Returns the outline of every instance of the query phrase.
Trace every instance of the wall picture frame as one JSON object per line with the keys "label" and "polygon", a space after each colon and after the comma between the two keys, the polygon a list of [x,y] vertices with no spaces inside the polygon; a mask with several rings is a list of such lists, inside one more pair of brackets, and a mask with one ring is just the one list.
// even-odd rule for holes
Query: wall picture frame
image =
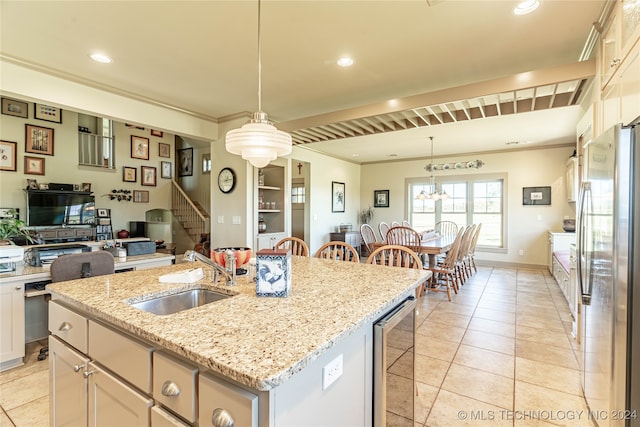
{"label": "wall picture frame", "polygon": [[[45,159],[40,157],[24,156],[24,174],[41,175],[45,175]],[[39,189],[38,187],[34,189]]]}
{"label": "wall picture frame", "polygon": [[54,152],[54,129],[29,124],[25,124],[25,152],[29,153],[47,155],[53,156]]}
{"label": "wall picture frame", "polygon": [[101,208],[100,208],[96,210],[97,216],[100,218],[107,218],[110,216],[109,209]]}
{"label": "wall picture frame", "polygon": [[36,179],[27,179],[27,189],[30,190],[37,190],[39,189],[39,185]]}
{"label": "wall picture frame", "polygon": [[131,135],[131,158],[135,158],[145,160],[149,160],[149,138]]}
{"label": "wall picture frame", "polygon": [[523,187],[523,205],[551,205],[551,186],[545,186],[543,187]]}
{"label": "wall picture frame", "polygon": [[62,124],[62,110],[56,107],[36,103],[34,106],[34,117],[37,119],[52,122],[58,123]]}
{"label": "wall picture frame", "polygon": [[150,129],[150,132],[151,136],[159,137],[163,137],[163,131],[156,130],[154,129]]}
{"label": "wall picture frame", "polygon": [[165,161],[161,161],[161,178],[167,179],[171,179],[172,177],[172,163],[170,162]]}
{"label": "wall picture frame", "polygon": [[168,158],[172,157],[171,156],[171,148],[170,144],[164,143],[159,143],[159,151],[158,153],[159,157]]}
{"label": "wall picture frame", "polygon": [[92,184],[90,183],[86,183],[86,182],[81,184],[81,191],[86,192],[91,192],[91,188]]}
{"label": "wall picture frame", "polygon": [[5,171],[17,171],[17,143],[10,141],[0,141],[0,170]]}
{"label": "wall picture frame", "polygon": [[149,191],[145,190],[134,190],[133,193],[133,202],[136,203],[149,203]]}
{"label": "wall picture frame", "polygon": [[374,207],[377,208],[384,207],[388,208],[389,206],[389,190],[374,190]]}
{"label": "wall picture frame", "polygon": [[16,100],[9,98],[1,97],[1,114],[28,119],[28,103],[26,102]]}
{"label": "wall picture frame", "polygon": [[178,177],[189,176],[193,176],[193,148],[186,148],[178,150]]}
{"label": "wall picture frame", "polygon": [[332,181],[332,212],[335,213],[345,212],[345,183]]}
{"label": "wall picture frame", "polygon": [[145,166],[141,166],[141,185],[146,186],[157,186],[156,176],[157,172],[157,167]]}
{"label": "wall picture frame", "polygon": [[123,166],[123,182],[137,182],[137,168],[133,167]]}

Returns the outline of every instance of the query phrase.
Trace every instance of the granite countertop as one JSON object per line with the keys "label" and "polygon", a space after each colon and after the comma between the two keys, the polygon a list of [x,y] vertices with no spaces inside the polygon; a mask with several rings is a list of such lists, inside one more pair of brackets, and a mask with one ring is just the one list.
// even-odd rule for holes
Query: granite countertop
{"label": "granite countertop", "polygon": [[[287,298],[255,297],[255,284],[247,276],[238,278],[238,286],[228,287],[221,281],[216,284],[207,279],[210,267],[198,262],[51,284],[47,286],[53,298],[73,306],[94,318],[100,319],[193,361],[215,372],[258,390],[268,390],[281,384],[343,338],[367,323],[373,322],[408,295],[429,276],[427,271],[300,257],[292,257],[292,292]],[[132,307],[127,303],[192,288],[207,288],[235,295],[231,298],[161,317]],[[157,279],[160,275],[186,270],[194,267],[204,267],[205,278],[192,284],[160,283]]]}

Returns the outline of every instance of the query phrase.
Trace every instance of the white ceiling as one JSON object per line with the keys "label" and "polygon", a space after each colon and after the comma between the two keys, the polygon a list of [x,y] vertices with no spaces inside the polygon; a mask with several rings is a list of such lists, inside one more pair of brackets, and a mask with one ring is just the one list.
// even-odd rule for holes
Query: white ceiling
{"label": "white ceiling", "polygon": [[[428,1],[420,0],[392,1],[288,1],[262,0],[262,107],[274,122],[285,122],[525,72],[577,62],[594,22],[599,21],[605,0],[542,0],[541,8],[527,16],[514,16],[511,11],[517,1]],[[48,70],[79,81],[150,99],[217,120],[236,113],[257,111],[257,1],[5,1],[0,1],[0,54],[7,59]],[[357,162],[388,160],[391,153],[401,158],[427,155],[427,135],[436,137],[436,155],[506,149],[505,142],[518,141],[544,145],[573,142],[579,108],[574,106],[378,134],[309,144],[308,147]],[[92,62],[87,56],[97,50],[113,56],[113,63],[105,65]],[[343,55],[350,55],[357,61],[351,68],[339,68],[334,62]]]}

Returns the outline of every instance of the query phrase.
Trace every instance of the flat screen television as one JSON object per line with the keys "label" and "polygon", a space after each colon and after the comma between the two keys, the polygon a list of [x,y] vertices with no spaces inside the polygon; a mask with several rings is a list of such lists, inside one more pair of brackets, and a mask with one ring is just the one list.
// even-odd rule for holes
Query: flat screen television
{"label": "flat screen television", "polygon": [[88,193],[56,191],[27,191],[27,226],[50,226],[73,225],[95,225],[95,196]]}

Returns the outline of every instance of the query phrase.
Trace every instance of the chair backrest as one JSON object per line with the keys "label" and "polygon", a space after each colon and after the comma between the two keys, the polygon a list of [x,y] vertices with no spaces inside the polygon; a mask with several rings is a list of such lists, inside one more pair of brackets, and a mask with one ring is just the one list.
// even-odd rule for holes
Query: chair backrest
{"label": "chair backrest", "polygon": [[435,224],[434,230],[440,234],[441,235],[446,235],[450,234],[453,235],[457,234],[458,230],[458,228],[457,224],[451,221],[441,221]]}
{"label": "chair backrest", "polygon": [[378,227],[382,242],[385,242],[386,244],[386,234],[390,227],[389,226],[386,222],[383,221],[379,223]]}
{"label": "chair backrest", "polygon": [[369,254],[373,252],[373,245],[376,241],[376,238],[374,230],[370,225],[365,223],[361,225],[360,230],[362,240]]}
{"label": "chair backrest", "polygon": [[338,241],[333,241],[325,244],[318,249],[314,255],[315,258],[329,259],[343,261],[359,262],[359,256],[355,248],[346,242]]}
{"label": "chair backrest", "polygon": [[476,247],[477,243],[480,233],[482,225],[482,223],[477,223],[476,228],[470,245],[469,248],[468,254],[472,256],[475,254]]}
{"label": "chair backrest", "polygon": [[467,256],[469,247],[473,237],[475,230],[475,225],[471,225],[461,228],[464,232],[463,238],[462,238],[458,252],[458,256],[457,257],[458,261],[463,261],[466,256]]}
{"label": "chair backrest", "polygon": [[403,220],[402,222],[402,226],[411,227],[411,225],[408,220]]}
{"label": "chair backrest", "polygon": [[444,269],[451,269],[455,268],[458,257],[458,254],[461,243],[464,236],[464,228],[461,228],[457,233],[455,240],[448,252],[447,252],[444,260],[441,265]]}
{"label": "chair backrest", "polygon": [[421,261],[414,251],[404,246],[394,245],[385,245],[374,250],[369,256],[366,262],[369,264],[373,264],[398,267],[418,269],[424,268]]}
{"label": "chair backrest", "polygon": [[391,223],[391,227],[397,227],[401,225],[398,221],[392,221]]}
{"label": "chair backrest", "polygon": [[292,255],[303,256],[309,256],[309,250],[307,245],[302,239],[294,237],[286,237],[277,242],[274,249],[280,249],[291,250]]}
{"label": "chair backrest", "polygon": [[409,227],[399,226],[389,228],[387,233],[385,243],[389,245],[398,245],[407,247],[414,251],[419,251],[421,242],[421,235],[413,229]]}
{"label": "chair backrest", "polygon": [[114,274],[114,257],[108,251],[98,251],[94,252],[88,252],[76,254],[63,255],[55,259],[50,266],[50,272],[53,282],[58,282],[102,275],[110,274]]}

